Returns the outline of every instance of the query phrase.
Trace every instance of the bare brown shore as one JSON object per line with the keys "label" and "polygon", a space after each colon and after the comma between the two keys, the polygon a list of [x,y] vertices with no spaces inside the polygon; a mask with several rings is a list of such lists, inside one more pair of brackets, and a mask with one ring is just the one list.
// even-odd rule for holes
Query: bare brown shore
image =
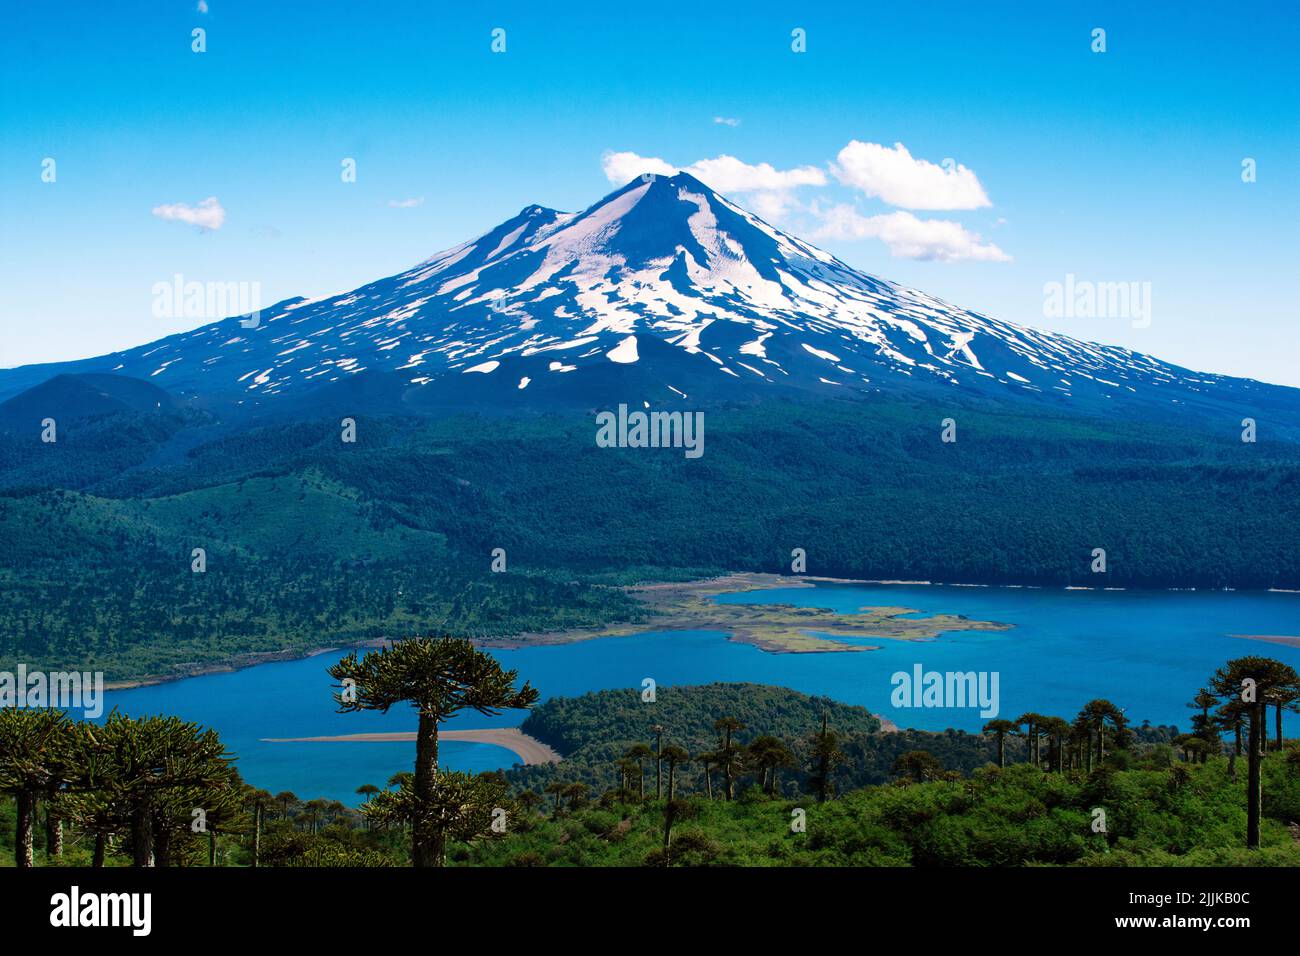
{"label": "bare brown shore", "polygon": [[[443,730],[438,733],[439,740],[465,741],[492,744],[514,752],[525,766],[557,762],[561,759],[559,754],[547,745],[515,728],[497,728],[472,730]],[[413,742],[416,738],[416,732],[399,732],[360,733],[343,735],[288,738],[262,738],[262,742]]]}
{"label": "bare brown shore", "polygon": [[739,573],[711,579],[632,586],[626,589],[645,604],[648,616],[638,623],[610,628],[584,628],[553,632],[537,632],[483,641],[484,647],[514,647],[567,643],[605,637],[627,636],[647,631],[712,630],[725,632],[732,642],[752,644],[769,653],[858,653],[879,649],[879,644],[847,643],[836,638],[879,640],[931,640],[943,633],[966,631],[997,631],[1011,629],[1009,624],[972,620],[961,615],[937,614],[922,618],[905,617],[918,612],[909,607],[860,607],[857,612],[842,613],[823,608],[776,604],[753,605],[717,603],[712,599],[721,594],[777,588],[811,588],[818,584],[921,583],[925,582],[882,582],[811,576],[790,577],[760,573]]}

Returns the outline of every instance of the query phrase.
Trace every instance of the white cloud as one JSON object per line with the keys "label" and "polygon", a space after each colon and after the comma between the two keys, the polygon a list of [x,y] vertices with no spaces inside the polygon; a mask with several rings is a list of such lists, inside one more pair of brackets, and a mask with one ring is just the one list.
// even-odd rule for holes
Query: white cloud
{"label": "white cloud", "polygon": [[216,197],[209,197],[194,206],[184,203],[163,204],[152,208],[152,215],[165,220],[182,222],[193,225],[205,230],[217,230],[225,223],[226,212]]}
{"label": "white cloud", "polygon": [[865,217],[850,206],[837,205],[822,213],[822,225],[811,235],[815,239],[850,240],[878,239],[886,243],[893,257],[948,262],[967,260],[1007,262],[1012,259],[995,244],[983,242],[979,235],[969,232],[959,223],[949,220],[921,219],[909,212],[900,211]]}
{"label": "white cloud", "polygon": [[827,182],[827,177],[821,169],[811,166],[804,166],[782,171],[766,163],[754,165],[747,164],[729,155],[724,155],[711,159],[699,160],[683,170],[723,193],[741,193],[785,190],[801,186],[824,186]]}
{"label": "white cloud", "polygon": [[208,3],[204,0],[198,0],[197,9],[198,12],[204,14],[208,13],[209,11]]}
{"label": "white cloud", "polygon": [[891,205],[910,209],[935,210],[974,209],[990,206],[991,202],[974,172],[965,166],[947,161],[942,165],[914,158],[902,143],[896,143],[892,149],[876,144],[853,140],[840,151],[831,169],[841,183],[858,189]]}
{"label": "white cloud", "polygon": [[622,185],[645,173],[670,176],[678,172],[686,172],[724,195],[746,195],[749,207],[764,220],[780,221],[792,208],[798,204],[791,190],[803,186],[825,186],[828,180],[823,170],[809,165],[780,171],[768,163],[749,164],[726,154],[710,159],[700,160],[685,167],[676,167],[659,158],[641,156],[632,152],[607,152],[601,160],[605,174],[614,185]]}
{"label": "white cloud", "polygon": [[617,152],[607,151],[602,158],[602,168],[608,180],[616,186],[621,186],[645,173],[670,176],[678,172],[677,168],[660,159],[642,157],[633,152]]}
{"label": "white cloud", "polygon": [[[824,170],[813,165],[780,170],[767,163],[749,164],[727,154],[678,167],[658,157],[645,157],[631,151],[609,152],[602,157],[603,171],[611,183],[620,186],[646,173],[669,176],[685,171],[724,195],[743,195],[746,206],[763,219],[787,225],[792,213],[808,214],[820,224],[809,236],[814,239],[852,240],[877,239],[885,243],[894,257],[947,262],[966,260],[1006,262],[1012,259],[1002,249],[950,219],[923,219],[903,210],[867,216],[848,203],[827,207],[817,200],[807,204],[795,195],[799,187],[824,187],[831,184]],[[992,205],[973,171],[955,163],[950,169],[913,158],[901,142],[892,149],[852,140],[841,152],[831,170],[839,181],[893,205],[921,209],[966,209]]]}
{"label": "white cloud", "polygon": [[713,123],[733,127],[737,127],[741,124],[741,120],[737,118],[724,117],[720,116],[715,116],[713,119]]}
{"label": "white cloud", "polygon": [[605,174],[614,185],[621,185],[644,173],[672,175],[680,171],[695,177],[721,193],[740,193],[781,191],[804,185],[821,186],[827,184],[827,177],[821,169],[809,165],[788,170],[779,170],[766,163],[751,165],[725,154],[712,159],[704,159],[685,167],[676,167],[659,158],[641,156],[632,152],[607,152],[601,160]]}
{"label": "white cloud", "polygon": [[389,200],[387,204],[390,208],[413,208],[421,206],[425,201],[424,197],[411,198],[400,200]]}

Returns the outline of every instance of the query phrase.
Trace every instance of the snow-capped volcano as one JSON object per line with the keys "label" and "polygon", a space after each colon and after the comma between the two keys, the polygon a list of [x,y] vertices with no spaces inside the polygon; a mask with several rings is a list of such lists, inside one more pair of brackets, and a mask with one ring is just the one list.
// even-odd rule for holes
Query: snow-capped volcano
{"label": "snow-capped volcano", "polygon": [[146,379],[174,394],[266,406],[327,386],[356,393],[369,381],[413,407],[520,404],[698,401],[782,390],[849,396],[904,389],[977,392],[1092,408],[1283,405],[1295,412],[1295,392],[1246,380],[1193,373],[1129,350],[1097,345],[983,316],[864,273],[759,219],[687,174],[638,177],[579,214],[532,206],[478,238],[446,251],[405,272],[344,293],[317,299],[290,299],[262,311],[255,328],[236,317],[102,358],[0,372],[0,399],[59,372],[109,372]]}

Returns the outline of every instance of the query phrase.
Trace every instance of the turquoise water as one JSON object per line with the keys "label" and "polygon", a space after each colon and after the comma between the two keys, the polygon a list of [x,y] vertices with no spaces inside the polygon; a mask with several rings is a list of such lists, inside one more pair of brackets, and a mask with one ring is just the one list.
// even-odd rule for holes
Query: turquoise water
{"label": "turquoise water", "polygon": [[[492,653],[550,698],[609,688],[637,688],[649,676],[661,687],[717,681],[746,681],[777,684],[867,707],[906,728],[978,730],[987,720],[974,709],[893,707],[891,674],[921,665],[928,671],[998,672],[1000,716],[1012,719],[1027,709],[1070,717],[1090,698],[1105,697],[1126,709],[1130,719],[1187,728],[1191,712],[1185,705],[1225,659],[1253,654],[1274,657],[1300,669],[1300,649],[1229,636],[1233,634],[1300,635],[1300,595],[1209,592],[1114,592],[886,585],[868,586],[820,585],[722,596],[726,603],[786,603],[851,612],[862,606],[908,606],[924,614],[953,613],[1015,625],[1008,632],[961,632],[924,642],[880,641],[881,650],[840,654],[769,654],[711,631],[659,632]],[[414,747],[408,743],[265,743],[260,738],[318,736],[415,728],[409,707],[386,714],[335,714],[326,668],[342,654],[330,654],[107,694],[107,705],[134,715],[171,713],[215,728],[238,758],[241,774],[258,787],[356,803],[355,788],[368,782],[382,787],[394,772],[411,769]],[[513,753],[492,745],[445,741],[439,750],[444,766],[471,771],[511,766]],[[465,714],[446,725],[452,729],[517,725],[525,715],[514,711],[494,718]],[[1288,715],[1288,735],[1300,735],[1300,717]]]}

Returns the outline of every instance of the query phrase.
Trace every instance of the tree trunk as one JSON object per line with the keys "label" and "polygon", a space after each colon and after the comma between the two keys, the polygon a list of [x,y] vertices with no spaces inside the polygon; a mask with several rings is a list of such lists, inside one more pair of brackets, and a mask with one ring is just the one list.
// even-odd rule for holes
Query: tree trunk
{"label": "tree trunk", "polygon": [[1276,750],[1281,752],[1284,746],[1283,729],[1283,704],[1280,700],[1276,707]]}
{"label": "tree trunk", "polygon": [[215,867],[217,855],[216,830],[209,830],[209,867]]}
{"label": "tree trunk", "polygon": [[53,794],[48,794],[46,801],[46,850],[47,862],[61,861],[63,854],[63,827],[62,820],[57,811]]}
{"label": "tree trunk", "polygon": [[1242,729],[1240,719],[1234,724],[1235,746],[1235,755],[1240,756],[1242,752]]}
{"label": "tree trunk", "polygon": [[706,795],[708,800],[712,801],[713,798],[711,782],[711,770],[707,765],[704,770],[706,785]]}
{"label": "tree trunk", "polygon": [[161,824],[162,822],[155,817],[154,836],[154,867],[171,867],[170,843],[172,834],[169,828]]}
{"label": "tree trunk", "polygon": [[731,747],[732,737],[732,730],[728,727],[725,733],[724,756],[724,765],[725,799],[730,802],[733,798],[732,755]]}
{"label": "tree trunk", "polygon": [[95,837],[92,861],[92,867],[97,868],[103,868],[105,862],[106,834],[101,830],[96,832]]}
{"label": "tree trunk", "polygon": [[997,738],[998,766],[1004,768],[1005,766],[1005,735],[999,731]]}
{"label": "tree trunk", "polygon": [[1249,728],[1248,767],[1248,793],[1247,848],[1258,849],[1260,844],[1260,823],[1262,804],[1261,771],[1262,758],[1261,751],[1266,738],[1265,717],[1265,706],[1261,700],[1251,704],[1251,716]]}
{"label": "tree trunk", "polygon": [[643,764],[641,760],[638,760],[639,776],[639,790],[641,802],[644,802],[645,798],[645,776]]}
{"label": "tree trunk", "polygon": [[[437,721],[430,715],[422,712],[419,716],[414,786],[417,808],[427,807],[431,803],[437,770],[438,752]],[[412,861],[414,867],[439,867],[443,865],[443,841],[441,833],[435,830],[421,812],[412,825]]]}
{"label": "tree trunk", "polygon": [[153,834],[150,810],[147,797],[143,797],[137,803],[132,812],[132,821],[133,867],[153,867]]}
{"label": "tree trunk", "polygon": [[35,795],[30,790],[18,790],[16,797],[16,807],[17,813],[15,845],[16,867],[21,868],[34,868],[34,856],[33,851],[34,837]]}
{"label": "tree trunk", "polygon": [[656,761],[656,799],[662,799],[662,760],[661,756],[662,746],[662,734],[657,734],[655,757]]}
{"label": "tree trunk", "polygon": [[254,813],[254,827],[252,857],[252,867],[257,868],[259,864],[261,844],[262,822],[262,817],[263,811],[261,803],[259,802],[255,804]]}
{"label": "tree trunk", "polygon": [[668,798],[670,802],[675,798],[675,767],[670,762],[668,774]]}

